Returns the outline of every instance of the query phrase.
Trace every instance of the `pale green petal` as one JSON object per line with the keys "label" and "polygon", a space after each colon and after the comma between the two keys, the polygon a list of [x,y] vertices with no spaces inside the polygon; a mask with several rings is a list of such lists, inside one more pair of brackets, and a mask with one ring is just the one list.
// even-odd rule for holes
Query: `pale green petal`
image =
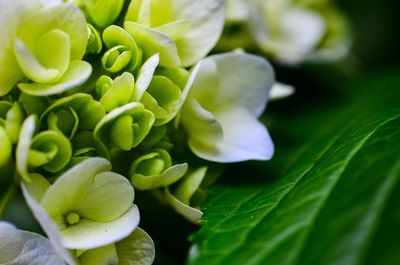
{"label": "pale green petal", "polygon": [[99,0],[95,1],[87,0],[79,0],[78,3],[82,5],[83,9],[85,10],[89,17],[89,19],[93,21],[95,25],[102,29],[113,23],[118,17],[122,9],[124,4],[124,0],[112,0],[114,1],[106,0]]}
{"label": "pale green petal", "polygon": [[146,26],[151,26],[152,19],[151,16],[151,10],[152,0],[137,0],[135,1],[131,1],[128,7],[127,13],[125,17],[125,21],[134,21]]}
{"label": "pale green petal", "polygon": [[131,180],[134,187],[140,190],[144,190],[153,189],[160,187],[165,187],[177,181],[187,172],[188,166],[186,163],[181,164],[177,164],[172,166],[172,162],[171,158],[169,154],[166,150],[160,149],[156,149],[146,154],[141,156],[134,161],[131,166],[130,171]]}
{"label": "pale green petal", "polygon": [[0,239],[1,237],[0,244],[0,264],[6,263],[15,259],[22,251],[24,243],[23,236],[21,232],[12,225],[4,221],[0,221]]}
{"label": "pale green petal", "polygon": [[96,157],[88,159],[70,169],[57,179],[44,195],[40,203],[43,208],[52,216],[61,216],[79,208],[83,200],[84,200],[93,184],[95,177],[98,173],[111,170],[111,166],[110,162],[103,158]]}
{"label": "pale green petal", "polygon": [[145,231],[138,227],[134,231],[133,233],[121,241],[117,242],[116,245],[119,261],[119,265],[152,265],[155,258],[155,248],[153,240],[151,238]]}
{"label": "pale green petal", "polygon": [[[81,60],[85,52],[88,39],[88,33],[85,18],[82,12],[74,4],[68,3],[43,8],[31,15],[20,24],[19,28],[18,37],[25,45],[28,49],[32,51],[38,38],[43,34],[52,30],[61,30],[69,36],[70,44],[70,60]],[[50,49],[54,49],[54,47],[47,47]]]}
{"label": "pale green petal", "polygon": [[61,242],[61,238],[57,227],[50,218],[48,214],[32,197],[23,183],[21,183],[21,187],[23,195],[26,201],[34,216],[48,236],[53,247],[55,251],[62,259],[66,261],[68,265],[76,265],[76,263],[69,253],[65,248]]}
{"label": "pale green petal", "polygon": [[81,214],[81,215],[92,220],[103,222],[110,222],[122,216],[131,206],[134,199],[134,191],[128,179],[120,175],[113,172],[104,172],[96,175],[93,183],[87,195],[80,204],[80,207],[75,210]]}
{"label": "pale green petal", "polygon": [[110,244],[120,240],[128,236],[138,225],[140,218],[138,209],[136,205],[132,205],[130,209],[122,216],[114,221],[105,223],[101,222],[96,222],[86,219],[81,220],[78,225],[70,226],[68,229],[61,231],[62,240],[65,247],[72,249],[85,249],[94,248]]}
{"label": "pale green petal", "polygon": [[175,20],[184,20],[189,21],[190,28],[176,43],[180,59],[181,59],[181,66],[191,66],[207,55],[216,44],[220,37],[223,29],[224,21],[224,0],[174,0],[174,8],[176,15]]}
{"label": "pale green petal", "polygon": [[189,20],[181,19],[182,20],[177,20],[173,22],[159,26],[155,28],[154,29],[159,31],[167,35],[174,41],[176,41],[190,29],[191,25],[190,21]]}
{"label": "pale green petal", "polygon": [[182,100],[182,93],[179,87],[175,84],[169,79],[163,76],[155,75],[152,80],[143,97],[141,102],[143,103],[148,110],[152,111],[155,117],[155,126],[159,126],[167,123],[174,118],[180,109]]}
{"label": "pale green petal", "polygon": [[104,68],[108,71],[114,73],[124,70],[127,71],[131,71],[135,69],[137,65],[141,62],[142,52],[138,47],[133,37],[126,31],[122,28],[114,25],[111,25],[105,29],[102,35],[104,43],[109,50],[105,52],[102,58],[102,63]]}
{"label": "pale green petal", "polygon": [[42,175],[35,173],[33,173],[29,175],[32,181],[28,183],[29,182],[25,183],[25,187],[26,187],[29,193],[33,198],[35,201],[40,202],[43,197],[43,196],[50,186],[50,184],[47,179],[45,179]]}
{"label": "pale green petal", "polygon": [[181,164],[178,164],[170,167],[160,174],[156,175],[152,175],[148,176],[140,174],[132,174],[132,182],[134,187],[140,190],[148,190],[168,186],[174,183],[183,177],[187,170],[189,166],[185,163]]}
{"label": "pale green petal", "polygon": [[188,205],[190,205],[190,200],[195,193],[199,188],[205,176],[207,169],[207,167],[203,167],[196,170],[187,176],[183,178],[181,182],[179,184],[174,193],[175,197],[182,202]]}
{"label": "pale green petal", "polygon": [[196,155],[204,159],[223,163],[244,161],[247,160],[270,160],[274,152],[274,146],[268,132],[263,124],[259,122],[253,114],[244,109],[230,109],[223,112],[216,113],[216,118],[220,123],[223,129],[224,134],[221,140],[212,141],[211,139],[204,139],[200,137],[193,137],[189,139],[189,146]]}
{"label": "pale green petal", "polygon": [[40,7],[40,2],[37,0],[0,0],[0,7],[1,12],[0,21],[0,65],[5,67],[0,67],[0,97],[6,95],[14,86],[17,82],[23,79],[24,75],[17,62],[13,51],[14,49],[14,40],[16,36],[18,25],[23,18],[31,13],[36,12]]}
{"label": "pale green petal", "polygon": [[[154,123],[154,115],[150,111],[146,110],[142,104],[140,103],[133,102],[113,110],[104,117],[95,127],[94,132],[95,139],[102,141],[106,143],[111,142],[118,144],[120,148],[129,148],[124,144],[119,144],[123,141],[128,141],[132,145],[127,151],[141,143],[149,132]],[[120,118],[124,116],[130,116],[131,124],[129,128],[127,128],[127,118]],[[123,132],[123,128],[125,128],[129,133]]]}
{"label": "pale green petal", "polygon": [[28,162],[29,150],[32,138],[34,134],[36,129],[36,124],[35,117],[36,116],[32,115],[25,119],[21,129],[18,143],[16,149],[16,165],[18,173],[19,173],[24,181],[30,182],[30,178],[28,172]]}
{"label": "pale green petal", "polygon": [[102,51],[103,45],[101,36],[98,30],[92,25],[88,23],[87,23],[89,35],[87,48],[86,51],[87,54],[98,54]]}
{"label": "pale green petal", "polygon": [[[41,35],[36,41],[35,46],[34,52],[41,64],[47,68],[51,68],[56,69],[63,75],[67,69],[69,65],[70,59],[70,42],[69,35],[62,31],[58,29],[54,29]],[[50,46],[53,49],[49,49]]]}
{"label": "pale green petal", "polygon": [[202,211],[183,203],[171,194],[168,188],[166,188],[165,193],[166,198],[169,204],[174,208],[176,212],[180,214],[188,220],[195,224],[200,224],[200,221],[203,214]]}
{"label": "pale green petal", "polygon": [[97,101],[93,99],[91,95],[83,93],[77,93],[70,96],[64,97],[56,101],[45,110],[41,116],[40,119],[41,124],[49,118],[50,113],[57,113],[60,111],[65,110],[70,111],[71,107],[75,111],[80,120],[85,121],[78,124],[78,129],[83,131],[86,130],[93,130],[95,126],[105,115],[104,109],[101,104]]}
{"label": "pale green petal", "polygon": [[107,113],[116,108],[122,106],[129,103],[134,91],[135,87],[135,83],[134,78],[132,74],[128,72],[124,72],[123,74],[115,78],[110,89],[105,93],[101,96],[100,102],[103,106]]}
{"label": "pale green petal", "polygon": [[[30,152],[29,158],[29,163],[33,166],[42,166],[46,170],[53,173],[59,171],[67,165],[71,158],[72,154],[72,148],[69,140],[62,133],[55,131],[47,130],[49,131],[44,131],[34,136],[30,145],[30,151],[33,151],[32,156]],[[35,155],[39,155],[38,157],[40,160],[40,153],[43,154],[45,159],[41,161],[35,161],[36,159]]]}
{"label": "pale green petal", "polygon": [[13,143],[17,143],[18,141],[20,130],[25,117],[25,114],[21,107],[21,106],[18,102],[14,102],[12,107],[8,110],[6,117],[5,125],[5,129],[10,139]]}
{"label": "pale green petal", "polygon": [[159,55],[158,53],[152,56],[147,60],[145,62],[140,69],[137,76],[137,80],[135,86],[134,96],[133,96],[132,100],[138,102],[140,101],[144,93],[148,87],[152,79],[154,72],[157,67],[159,63]]}
{"label": "pale green petal", "polygon": [[27,77],[35,82],[44,83],[48,83],[55,82],[64,74],[57,69],[53,68],[47,68],[43,66],[35,55],[30,51],[28,47],[26,47],[25,43],[19,39],[15,39],[14,48],[15,55],[22,70]]}
{"label": "pale green petal", "polygon": [[13,151],[12,143],[3,127],[0,126],[0,151],[1,149],[0,156],[0,168],[1,168],[9,163],[12,155],[12,149]]}
{"label": "pale green petal", "polygon": [[79,257],[80,264],[83,265],[115,265],[120,264],[118,259],[117,252],[116,248],[114,244],[113,244],[102,247],[93,249],[85,250]]}
{"label": "pale green petal", "polygon": [[19,83],[18,86],[23,92],[30,95],[39,96],[45,96],[57,94],[61,93],[80,85],[86,81],[90,76],[92,72],[92,66],[88,63],[84,61],[71,61],[69,67],[62,77],[54,84],[27,83]]}
{"label": "pale green petal", "polygon": [[130,21],[124,22],[124,28],[134,37],[136,41],[143,50],[145,56],[150,57],[158,52],[160,56],[160,65],[167,67],[180,67],[180,60],[175,42],[167,35],[155,30],[140,24]]}

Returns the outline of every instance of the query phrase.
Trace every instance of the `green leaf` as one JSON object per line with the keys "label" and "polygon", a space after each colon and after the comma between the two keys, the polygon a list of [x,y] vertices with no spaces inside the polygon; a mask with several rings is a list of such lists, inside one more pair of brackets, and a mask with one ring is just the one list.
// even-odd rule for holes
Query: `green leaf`
{"label": "green leaf", "polygon": [[398,182],[400,175],[400,160],[398,155],[400,150],[400,108],[398,104],[400,79],[395,76],[385,76],[373,82],[369,80],[362,85],[357,98],[343,113],[337,112],[344,117],[333,124],[332,120],[327,121],[329,130],[316,140],[308,144],[305,150],[284,176],[271,186],[261,187],[221,185],[214,189],[204,208],[204,227],[193,237],[194,243],[188,264],[205,264],[209,265],[226,264],[273,264],[370,264],[398,264],[400,260],[395,250],[390,252],[385,250],[393,241],[398,247],[398,238],[394,235],[399,229],[400,222],[393,222],[393,212],[398,209],[393,207],[393,202],[399,192]]}

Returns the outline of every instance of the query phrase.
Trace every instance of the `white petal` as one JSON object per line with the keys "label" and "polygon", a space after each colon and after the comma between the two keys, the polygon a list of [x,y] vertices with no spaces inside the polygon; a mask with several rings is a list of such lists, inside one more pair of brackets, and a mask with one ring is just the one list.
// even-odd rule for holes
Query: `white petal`
{"label": "white petal", "polygon": [[222,126],[224,134],[222,140],[211,142],[202,142],[202,138],[189,138],[189,146],[196,155],[204,159],[212,161],[224,163],[244,161],[247,160],[267,160],[271,158],[274,152],[274,146],[270,137],[264,125],[259,122],[251,113],[243,109],[238,109],[234,110],[230,110],[214,114]]}
{"label": "white petal", "polygon": [[65,265],[65,263],[58,255],[55,251],[53,247],[48,239],[38,234],[25,231],[22,231],[23,238],[24,242],[24,247],[22,252],[15,260],[5,265]]}
{"label": "white petal", "polygon": [[[234,109],[239,108],[244,108],[258,117],[264,110],[267,103],[269,92],[275,80],[273,70],[269,63],[261,57],[239,52],[232,52],[208,57],[204,60],[200,66],[198,77],[194,82],[190,93],[195,97],[206,110],[213,112],[218,108],[229,106]],[[215,78],[219,79],[217,82]]]}
{"label": "white petal", "polygon": [[6,222],[0,220],[0,264],[8,262],[14,260],[22,251],[24,243],[22,233],[12,225]]}
{"label": "white petal", "polygon": [[19,139],[16,150],[16,164],[18,173],[20,174],[24,181],[31,181],[28,173],[28,160],[29,150],[31,143],[32,137],[35,132],[36,128],[35,116],[32,115],[26,118],[21,128]]}
{"label": "white petal", "polygon": [[142,99],[143,94],[146,90],[151,82],[154,72],[157,67],[159,63],[160,58],[158,53],[146,60],[146,61],[141,67],[139,71],[137,76],[137,80],[135,84],[134,99],[134,101],[138,102]]}
{"label": "white petal", "polygon": [[270,100],[276,100],[280,99],[285,98],[291,95],[295,92],[295,88],[293,86],[285,84],[279,82],[275,82],[270,92],[269,99]]}

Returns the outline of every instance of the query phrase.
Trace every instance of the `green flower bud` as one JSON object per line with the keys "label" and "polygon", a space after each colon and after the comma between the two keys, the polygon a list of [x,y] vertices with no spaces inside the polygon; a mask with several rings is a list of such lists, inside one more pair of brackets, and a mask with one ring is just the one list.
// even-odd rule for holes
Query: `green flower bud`
{"label": "green flower bud", "polygon": [[0,126],[5,126],[7,114],[8,111],[12,108],[13,104],[13,103],[6,101],[0,101]]}
{"label": "green flower bud", "polygon": [[72,148],[69,140],[62,134],[56,131],[44,131],[36,135],[35,136],[36,124],[36,117],[31,115],[24,122],[21,129],[20,136],[16,151],[16,158],[17,170],[24,180],[29,182],[31,179],[28,172],[29,167],[41,167],[47,171],[54,173],[59,171],[65,167],[71,159],[72,153]]}
{"label": "green flower bud", "polygon": [[78,93],[73,95],[59,99],[48,107],[43,113],[40,118],[40,124],[47,123],[48,128],[62,133],[72,140],[77,131],[93,130],[96,125],[105,115],[104,109],[100,103],[92,98],[89,94]]}
{"label": "green flower bud", "polygon": [[200,206],[204,200],[206,196],[205,192],[201,189],[201,185],[204,179],[208,167],[203,167],[196,170],[182,178],[177,184],[175,191],[172,194],[168,186],[165,190],[165,196],[169,204],[180,214],[190,221],[199,225],[202,214],[203,214],[200,210]]}
{"label": "green flower bud", "polygon": [[17,143],[22,124],[25,117],[25,114],[20,105],[17,101],[12,106],[7,112],[5,122],[5,129],[12,143]]}
{"label": "green flower bud", "polygon": [[89,131],[82,131],[74,136],[74,137],[71,141],[72,146],[74,151],[72,159],[72,164],[76,164],[81,161],[87,158],[92,157],[103,157],[110,160],[110,156],[108,151],[105,145],[100,141],[95,140],[94,137],[93,132]]}
{"label": "green flower bud", "polygon": [[186,163],[182,164],[172,165],[171,157],[167,151],[160,149],[154,149],[154,150],[138,158],[132,163],[130,171],[131,181],[134,187],[140,190],[146,190],[153,189],[161,187],[165,187],[174,183],[177,181],[186,173],[188,166]]}
{"label": "green flower bud", "polygon": [[107,76],[101,76],[96,83],[96,93],[100,98],[100,102],[103,106],[106,112],[110,112],[112,110],[116,108],[124,105],[132,101],[132,99],[135,87],[135,83],[134,78],[132,74],[125,71],[121,76],[116,77],[114,81]]}
{"label": "green flower bud", "polygon": [[94,138],[108,144],[113,144],[125,151],[128,151],[140,144],[149,132],[154,123],[154,116],[151,111],[146,110],[142,104],[138,103],[130,103],[114,109],[98,122],[94,130]]}
{"label": "green flower bud", "polygon": [[148,109],[153,112],[156,120],[154,125],[157,126],[165,124],[172,120],[177,114],[181,108],[189,87],[185,87],[188,82],[189,74],[186,70],[179,68],[171,69],[159,71],[156,76],[154,75],[149,86],[142,96],[141,101],[145,106]]}
{"label": "green flower bud", "polygon": [[105,69],[110,72],[115,73],[122,71],[133,71],[141,62],[142,53],[132,36],[122,28],[114,25],[111,25],[104,30],[103,35],[103,40],[105,44],[108,49],[105,53],[102,58],[102,64]]}
{"label": "green flower bud", "polygon": [[86,54],[99,54],[101,51],[103,47],[101,36],[98,30],[89,23],[87,23],[88,33],[88,43],[86,49]]}
{"label": "green flower bud", "polygon": [[65,167],[71,159],[72,155],[72,148],[70,143],[68,139],[62,134],[55,131],[44,131],[34,136],[31,142],[29,149],[28,164],[32,167],[38,167],[42,166],[45,170],[53,173],[59,171]]}
{"label": "green flower bud", "polygon": [[45,110],[48,106],[49,104],[46,98],[43,97],[33,96],[23,93],[21,93],[20,97],[19,101],[20,100],[22,107],[27,115],[35,114],[37,115],[41,115]]}
{"label": "green flower bud", "polygon": [[0,156],[0,169],[8,164],[12,156],[12,152],[13,148],[12,147],[12,143],[7,134],[4,128],[0,125],[0,151],[1,149]]}
{"label": "green flower bud", "polygon": [[112,24],[118,17],[122,9],[125,0],[74,0],[78,7],[82,9],[88,21],[92,22],[95,25],[101,29],[103,29],[108,26]]}

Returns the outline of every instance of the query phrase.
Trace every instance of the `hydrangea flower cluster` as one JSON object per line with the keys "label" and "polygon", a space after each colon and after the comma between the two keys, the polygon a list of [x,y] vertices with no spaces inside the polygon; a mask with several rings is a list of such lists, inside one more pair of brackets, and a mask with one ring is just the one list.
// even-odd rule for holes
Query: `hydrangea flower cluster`
{"label": "hydrangea flower cluster", "polygon": [[[154,244],[149,235],[138,227],[140,219],[140,201],[134,203],[135,190],[152,191],[157,197],[192,222],[199,223],[202,214],[199,207],[204,197],[203,183],[207,176],[207,161],[226,163],[250,160],[268,160],[273,155],[274,147],[267,130],[257,119],[265,109],[274,79],[273,69],[264,58],[241,52],[231,52],[207,56],[221,37],[225,18],[223,0],[77,0],[73,1],[43,0],[1,0],[0,8],[0,182],[12,192],[18,184],[27,203],[49,239],[32,233],[18,230],[8,223],[0,222],[0,264],[42,264],[152,264],[155,255]],[[195,167],[190,164],[191,156],[201,158]],[[6,202],[9,196],[8,190],[1,202]],[[0,207],[0,215],[5,211]]]}
{"label": "hydrangea flower cluster", "polygon": [[244,47],[250,49],[255,46],[272,58],[282,63],[292,65],[308,61],[317,62],[329,62],[343,58],[349,51],[351,40],[347,19],[334,5],[330,0],[273,0],[269,1],[261,0],[226,0],[226,29],[224,35],[219,44],[219,49],[223,50]]}

